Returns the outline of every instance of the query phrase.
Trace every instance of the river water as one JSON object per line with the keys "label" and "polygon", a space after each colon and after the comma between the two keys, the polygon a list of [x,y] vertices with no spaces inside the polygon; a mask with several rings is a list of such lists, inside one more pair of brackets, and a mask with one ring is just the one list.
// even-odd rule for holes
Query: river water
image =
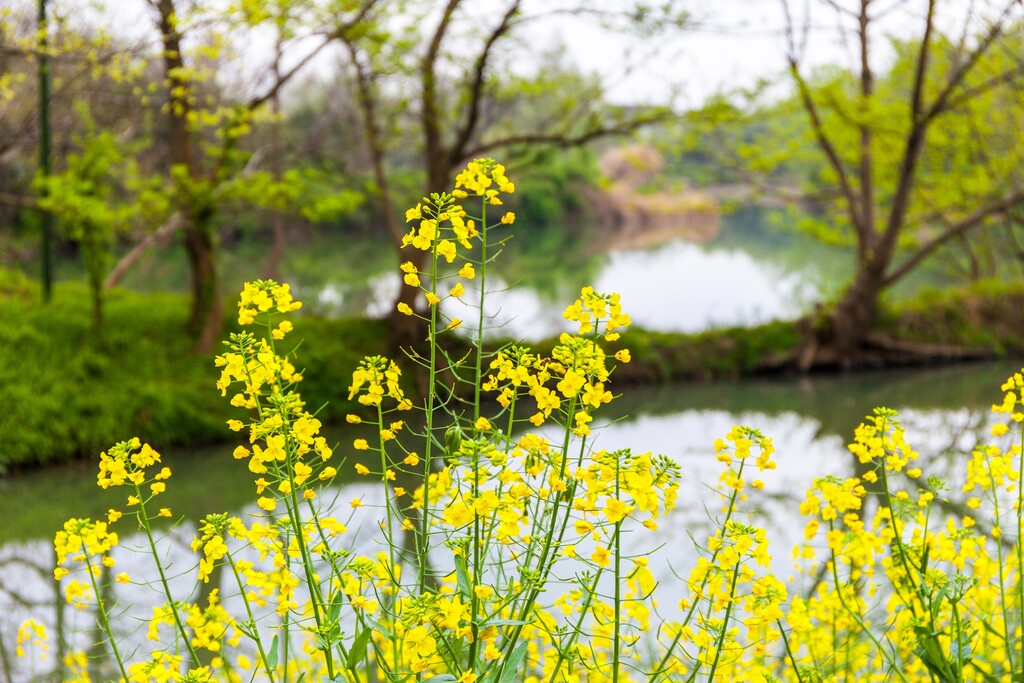
{"label": "river water", "polygon": [[[712,443],[735,423],[755,427],[774,439],[779,467],[764,477],[765,489],[751,504],[777,548],[772,565],[783,576],[789,569],[789,549],[800,537],[799,502],[815,476],[852,476],[855,464],[846,447],[858,422],[877,404],[899,409],[911,443],[921,452],[924,471],[956,481],[966,453],[987,436],[991,404],[1000,400],[999,384],[1020,364],[997,362],[927,370],[696,385],[626,388],[595,427],[595,447],[664,453],[680,463],[684,477],[677,512],[661,526],[659,541],[665,545],[653,566],[670,595],[674,573],[685,572],[693,555],[688,535],[699,536],[707,526],[708,484],[716,480],[719,466],[712,453]],[[799,314],[815,296],[835,285],[835,253],[792,257],[743,246],[725,236],[717,242],[701,245],[675,241],[651,248],[584,257],[586,265],[550,274],[542,287],[521,286],[499,294],[490,313],[511,336],[542,337],[560,329],[560,311],[576,295],[584,277],[599,288],[619,291],[636,324],[655,329],[695,331],[713,326],[756,322]],[[31,665],[14,657],[15,633],[22,620],[31,616],[55,629],[59,609],[66,631],[91,629],[92,614],[62,607],[52,580],[52,541],[55,530],[70,516],[102,517],[117,502],[96,487],[94,464],[73,464],[0,481],[0,683],[29,681]],[[251,478],[225,447],[164,454],[175,473],[162,503],[171,507],[181,522],[165,531],[177,570],[185,571],[192,561],[188,547],[197,519],[210,512],[246,513],[253,510]],[[335,313],[380,313],[398,279],[363,259],[355,277],[339,278],[320,265],[296,285],[312,309]],[[118,570],[141,572],[140,557],[130,548],[142,539],[126,530]],[[152,591],[118,586],[111,598],[122,602],[152,603]],[[371,494],[349,478],[339,493],[340,500]],[[34,664],[36,671],[46,671],[52,659]],[[337,428],[333,431],[344,444],[352,441]],[[85,635],[78,642],[88,647],[96,637]],[[364,517],[369,529],[377,525],[371,516]]]}

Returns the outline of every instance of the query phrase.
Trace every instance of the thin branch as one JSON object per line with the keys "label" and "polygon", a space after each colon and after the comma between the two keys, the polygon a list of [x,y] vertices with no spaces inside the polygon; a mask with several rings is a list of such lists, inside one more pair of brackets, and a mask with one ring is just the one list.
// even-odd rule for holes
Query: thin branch
{"label": "thin branch", "polygon": [[444,37],[449,27],[454,13],[462,0],[449,0],[431,39],[430,43],[421,63],[422,99],[421,117],[425,141],[425,153],[429,161],[435,159],[441,150],[441,137],[436,90],[436,66]]}
{"label": "thin branch", "polygon": [[842,194],[846,202],[850,219],[859,237],[858,243],[867,243],[871,226],[866,225],[857,203],[857,194],[852,186],[846,168],[833,143],[827,134],[817,106],[813,99],[809,86],[800,71],[800,58],[796,42],[794,21],[787,0],[781,0],[785,21],[785,33],[787,44],[787,59],[791,76],[796,84],[801,103],[811,122],[813,131],[819,147],[825,154],[830,165],[837,175]]}
{"label": "thin branch", "polygon": [[174,214],[154,232],[149,234],[122,257],[110,272],[104,282],[104,289],[110,289],[118,285],[127,273],[131,269],[147,250],[161,243],[172,235],[184,225],[184,214],[179,211]]}
{"label": "thin branch", "polygon": [[[512,20],[519,12],[521,0],[515,0],[508,8],[501,21],[488,37],[477,59],[473,74],[473,80],[469,90],[470,95],[467,114],[465,122],[459,131],[455,142],[450,149],[449,157],[456,157],[460,159],[465,156],[463,151],[468,144],[476,128],[479,119],[483,88],[489,59],[495,45],[510,29]],[[450,159],[455,163],[455,159]]]}
{"label": "thin branch", "polygon": [[820,147],[825,154],[832,168],[836,172],[842,193],[846,201],[850,218],[858,234],[864,242],[871,227],[864,224],[863,218],[857,206],[857,194],[851,184],[845,167],[833,143],[826,133],[825,128],[807,83],[799,71],[799,65],[792,54],[789,59],[791,74],[797,85],[801,102],[811,121],[813,131]]}
{"label": "thin branch", "polygon": [[290,69],[282,74],[279,74],[270,88],[262,94],[254,97],[247,102],[245,106],[248,111],[254,110],[263,104],[274,98],[289,80],[318,55],[322,50],[333,42],[335,36],[331,35],[325,37],[318,46],[306,55]]}
{"label": "thin branch", "polygon": [[274,83],[268,91],[259,96],[252,98],[245,107],[251,111],[275,97],[284,85],[335,40],[344,38],[349,35],[351,31],[363,22],[379,0],[367,0],[352,18],[338,26],[332,31],[324,36],[322,42],[286,72],[282,73],[275,71],[276,78]]}
{"label": "thin branch", "polygon": [[923,97],[924,84],[927,72],[931,42],[931,35],[934,28],[934,18],[935,0],[929,0],[925,24],[925,29],[920,46],[915,71],[911,111],[911,124],[916,127],[919,123]]}
{"label": "thin branch", "polygon": [[1024,189],[1017,189],[1004,197],[978,209],[960,220],[949,224],[944,231],[924,244],[910,257],[901,264],[884,279],[882,287],[889,287],[909,273],[930,254],[936,249],[953,238],[979,225],[987,218],[1004,212],[1024,202]]}
{"label": "thin branch", "polygon": [[910,119],[911,127],[906,139],[903,156],[900,162],[897,184],[893,196],[885,230],[880,241],[877,257],[885,264],[892,256],[897,237],[904,228],[917,164],[925,143],[926,129],[931,117],[921,117],[924,95],[924,86],[927,73],[932,33],[934,28],[934,12],[936,0],[929,0],[924,29],[915,70]]}
{"label": "thin branch", "polygon": [[40,209],[39,204],[37,199],[32,197],[17,195],[0,191],[0,204],[21,208]]}
{"label": "thin branch", "polygon": [[978,84],[972,87],[964,89],[955,97],[948,100],[946,110],[952,110],[980,95],[1000,85],[1013,82],[1019,78],[1024,77],[1024,62],[1020,62],[1014,69],[1009,69]]}
{"label": "thin branch", "polygon": [[466,151],[463,158],[473,158],[485,155],[497,149],[523,144],[544,144],[562,148],[580,146],[597,139],[630,134],[646,126],[666,121],[674,115],[668,111],[645,117],[640,117],[612,126],[595,128],[577,135],[571,135],[563,133],[529,133],[509,136],[480,144]]}
{"label": "thin branch", "polygon": [[[990,27],[988,31],[977,46],[968,55],[966,60],[951,74],[947,83],[927,112],[926,118],[930,120],[947,110],[949,106],[949,99],[955,89],[960,86],[966,76],[1003,32],[1004,25],[1011,11],[1015,5],[1022,4],[1022,0],[1012,0],[1004,8],[999,17]],[[929,3],[929,16],[931,11],[934,0]]]}
{"label": "thin branch", "polygon": [[401,250],[402,246],[403,231],[396,221],[394,208],[390,193],[390,187],[384,161],[385,153],[384,145],[378,124],[377,105],[373,90],[372,76],[368,67],[361,62],[355,44],[346,38],[341,38],[349,51],[355,73],[359,105],[362,110],[364,132],[373,167],[375,181],[387,232],[397,250]]}

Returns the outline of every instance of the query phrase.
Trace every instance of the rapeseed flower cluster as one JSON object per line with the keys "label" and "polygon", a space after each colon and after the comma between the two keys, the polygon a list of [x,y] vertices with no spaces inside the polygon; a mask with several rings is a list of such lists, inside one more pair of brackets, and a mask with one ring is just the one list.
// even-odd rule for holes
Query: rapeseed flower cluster
{"label": "rapeseed flower cluster", "polygon": [[[128,486],[127,504],[110,510],[105,521],[70,519],[56,537],[57,576],[71,605],[95,610],[123,681],[300,681],[481,683],[721,681],[1003,681],[1024,670],[1020,422],[1024,422],[1024,380],[1019,372],[1007,381],[992,437],[1004,440],[1013,428],[1015,444],[978,446],[966,466],[963,510],[947,502],[946,484],[923,473],[894,411],[880,408],[857,429],[850,450],[857,476],[817,478],[801,504],[805,539],[792,554],[809,587],[806,591],[772,573],[772,553],[756,510],[775,465],[773,442],[755,429],[735,426],[707,454],[722,466],[707,509],[713,527],[695,543],[693,568],[667,601],[659,583],[667,570],[651,560],[658,530],[679,504],[680,467],[665,455],[595,448],[596,413],[615,398],[610,388],[617,365],[631,361],[628,349],[605,352],[631,325],[619,296],[585,287],[563,316],[577,328],[561,336],[548,355],[517,344],[489,350],[482,345],[483,313],[470,346],[441,344],[442,334],[462,324],[439,309],[442,300],[464,296],[472,279],[485,297],[491,231],[515,221],[510,211],[488,221],[487,212],[516,189],[501,165],[485,158],[468,164],[449,193],[430,196],[408,211],[405,243],[425,257],[399,266],[406,286],[418,288],[425,309],[399,303],[399,311],[425,321],[430,350],[408,349],[409,376],[403,376],[398,360],[368,356],[354,368],[347,395],[359,408],[346,418],[359,459],[349,466],[381,491],[336,505],[334,453],[296,389],[303,377],[280,344],[295,329],[289,315],[300,307],[287,286],[266,280],[246,284],[238,306],[241,326],[217,360],[217,389],[250,417],[229,420],[228,428],[247,437],[233,452],[255,484],[255,512],[241,517],[214,512],[198,522],[193,542],[192,590],[177,590],[152,522],[173,513],[152,503],[166,488],[170,473],[155,450],[133,438],[102,453],[97,484],[104,489]],[[105,581],[120,539],[113,528],[126,515],[145,534],[157,576],[148,583],[164,597],[142,621],[151,647],[124,657],[110,622]],[[356,553],[351,521],[337,512],[375,517],[377,548]],[[65,657],[68,680],[89,681],[86,654],[75,650]],[[25,623],[17,646],[45,647],[41,626]]]}

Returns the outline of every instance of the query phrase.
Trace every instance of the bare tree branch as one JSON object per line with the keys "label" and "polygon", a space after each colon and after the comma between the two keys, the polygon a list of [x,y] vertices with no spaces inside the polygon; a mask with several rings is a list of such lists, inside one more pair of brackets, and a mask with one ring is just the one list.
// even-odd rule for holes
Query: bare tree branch
{"label": "bare tree branch", "polygon": [[449,154],[450,160],[454,163],[458,163],[454,157],[460,159],[465,157],[464,150],[475,131],[479,118],[483,90],[488,62],[494,47],[501,38],[509,31],[512,20],[519,12],[521,0],[514,0],[503,16],[501,21],[489,35],[477,59],[470,88],[466,119],[458,134]]}
{"label": "bare tree branch", "polygon": [[363,22],[379,0],[367,0],[353,17],[341,24],[325,35],[319,44],[288,70],[282,73],[276,70],[274,83],[266,92],[249,100],[245,108],[251,111],[275,97],[284,86],[325,48],[338,39],[342,39]]}
{"label": "bare tree branch", "polygon": [[[927,120],[933,119],[940,114],[949,109],[949,99],[954,90],[958,88],[968,74],[1003,32],[1004,25],[1014,5],[1022,4],[1022,0],[1011,0],[1004,8],[997,20],[993,22],[988,31],[976,47],[968,54],[967,59],[958,66],[950,76],[946,85],[936,98],[926,115]],[[934,0],[930,0],[929,7],[929,19],[931,17]],[[926,32],[923,48],[927,45],[929,36]]]}
{"label": "bare tree branch", "polygon": [[356,46],[349,40],[342,38],[349,51],[352,63],[355,71],[358,99],[363,115],[363,126],[374,172],[374,176],[381,203],[381,209],[388,234],[395,248],[401,250],[403,233],[397,222],[390,194],[390,185],[384,163],[385,150],[378,123],[377,102],[373,92],[372,76],[367,66],[361,62]]}
{"label": "bare tree branch", "polygon": [[37,198],[22,196],[0,191],[0,204],[22,208],[39,209],[39,204]]}
{"label": "bare tree branch", "polygon": [[[421,65],[422,96],[421,115],[425,145],[425,153],[429,163],[441,163],[440,159],[447,156],[442,154],[442,136],[440,128],[436,86],[436,67],[444,37],[451,23],[453,14],[461,3],[461,0],[449,0],[436,27]],[[433,175],[428,172],[428,179]],[[447,157],[442,160],[447,163]],[[437,188],[429,188],[433,191]]]}
{"label": "bare tree branch", "polygon": [[252,98],[246,103],[245,107],[248,111],[252,111],[274,98],[289,80],[301,70],[325,48],[333,42],[334,35],[325,36],[317,46],[294,65],[287,71],[278,75],[272,85],[262,94]]}
{"label": "bare tree branch", "polygon": [[834,145],[827,134],[809,87],[799,70],[799,65],[791,55],[789,59],[790,72],[796,83],[801,102],[811,121],[813,131],[819,146],[825,154],[832,168],[836,172],[842,193],[847,205],[851,221],[858,234],[866,237],[866,232],[871,227],[865,225],[858,207],[857,195],[848,176],[847,170]]}
{"label": "bare tree branch", "polygon": [[929,0],[924,30],[916,63],[911,105],[911,127],[906,140],[898,174],[897,186],[894,192],[886,225],[875,259],[884,266],[891,257],[898,235],[904,227],[918,160],[924,147],[927,125],[933,118],[921,116],[928,65],[932,33],[934,29],[934,12],[936,0]]}
{"label": "bare tree branch", "polygon": [[1001,198],[977,209],[967,216],[957,221],[950,223],[944,231],[924,244],[911,256],[893,270],[883,281],[884,288],[890,286],[905,276],[930,254],[936,249],[953,238],[962,234],[981,224],[985,219],[1004,212],[1024,202],[1024,188],[1018,188]]}
{"label": "bare tree branch", "polygon": [[580,146],[596,139],[629,134],[649,125],[666,121],[674,115],[667,111],[650,116],[641,117],[606,127],[598,127],[576,135],[564,133],[529,133],[518,135],[512,135],[480,144],[466,151],[463,158],[472,158],[485,155],[494,150],[522,144],[545,144],[562,148]]}
{"label": "bare tree branch", "polygon": [[184,226],[184,215],[179,211],[172,215],[168,220],[138,243],[122,257],[110,272],[104,282],[103,289],[110,289],[118,285],[127,273],[137,262],[147,250],[160,244]]}

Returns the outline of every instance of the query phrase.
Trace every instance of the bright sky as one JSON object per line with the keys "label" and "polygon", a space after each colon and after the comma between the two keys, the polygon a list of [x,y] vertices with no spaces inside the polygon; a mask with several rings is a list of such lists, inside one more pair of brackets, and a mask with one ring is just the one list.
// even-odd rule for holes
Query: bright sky
{"label": "bright sky", "polygon": [[[604,31],[581,19],[564,17],[531,25],[527,43],[541,50],[565,43],[570,57],[581,70],[599,73],[603,77],[611,100],[621,104],[665,104],[674,92],[677,107],[696,107],[715,92],[753,85],[758,79],[778,77],[786,69],[783,0],[676,0],[693,8],[697,27],[644,41],[632,36]],[[798,27],[811,20],[803,64],[808,68],[830,63],[853,64],[854,45],[840,38],[840,15],[823,0],[787,0]],[[875,25],[873,58],[875,69],[883,69],[891,54],[885,37],[919,35],[926,0],[873,0],[873,11],[883,16]],[[152,33],[152,11],[143,0],[107,0],[108,22],[122,33]],[[967,25],[977,27],[977,18],[1012,0],[953,0],[940,4],[940,26],[960,30]],[[490,25],[507,0],[473,0],[464,9]],[[573,0],[525,0],[529,12],[546,12],[572,4]],[[241,68],[265,68],[269,39],[266,46],[258,45]],[[636,0],[588,0],[590,9],[626,9]],[[336,57],[319,58],[315,69],[326,71],[334,66]],[[855,0],[837,0],[836,4],[853,7]],[[55,4],[72,3],[79,0],[54,0]],[[224,0],[199,0],[208,3]],[[967,20],[973,11],[974,21]]]}
{"label": "bright sky", "polygon": [[[682,106],[698,106],[708,97],[722,90],[737,86],[750,86],[758,79],[780,73],[785,66],[781,16],[778,0],[718,0],[718,9],[703,12],[707,26],[658,38],[641,48],[629,47],[637,41],[629,36],[616,36],[587,25],[566,23],[549,29],[549,40],[563,40],[580,67],[593,69],[608,76],[612,100],[622,103],[663,103],[667,92],[679,91]],[[735,9],[738,4],[746,5],[742,14]],[[624,73],[623,64],[636,64]]]}
{"label": "bright sky", "polygon": [[[550,40],[563,39],[580,66],[594,69],[612,79],[611,96],[617,103],[664,102],[665,93],[678,88],[682,107],[696,107],[712,94],[738,87],[750,87],[760,78],[777,76],[786,70],[785,17],[782,0],[694,0],[697,28],[676,34],[649,46],[647,55],[637,52],[637,57],[654,56],[623,77],[622,65],[631,39],[627,36],[615,36],[578,24],[565,23],[549,29]],[[823,0],[787,0],[798,29],[810,21],[802,62],[807,69],[831,63],[854,65],[859,59],[849,17],[843,18]],[[872,25],[872,67],[879,72],[893,55],[887,38],[920,36],[927,3],[923,0],[875,0],[871,11],[879,17]],[[966,26],[978,33],[982,17],[991,17],[1011,0],[958,0],[938,4],[936,24],[957,39]],[[845,7],[860,5],[852,0],[840,0],[836,4]],[[1022,17],[1019,4],[1013,15]],[[847,35],[842,38],[841,24]]]}

